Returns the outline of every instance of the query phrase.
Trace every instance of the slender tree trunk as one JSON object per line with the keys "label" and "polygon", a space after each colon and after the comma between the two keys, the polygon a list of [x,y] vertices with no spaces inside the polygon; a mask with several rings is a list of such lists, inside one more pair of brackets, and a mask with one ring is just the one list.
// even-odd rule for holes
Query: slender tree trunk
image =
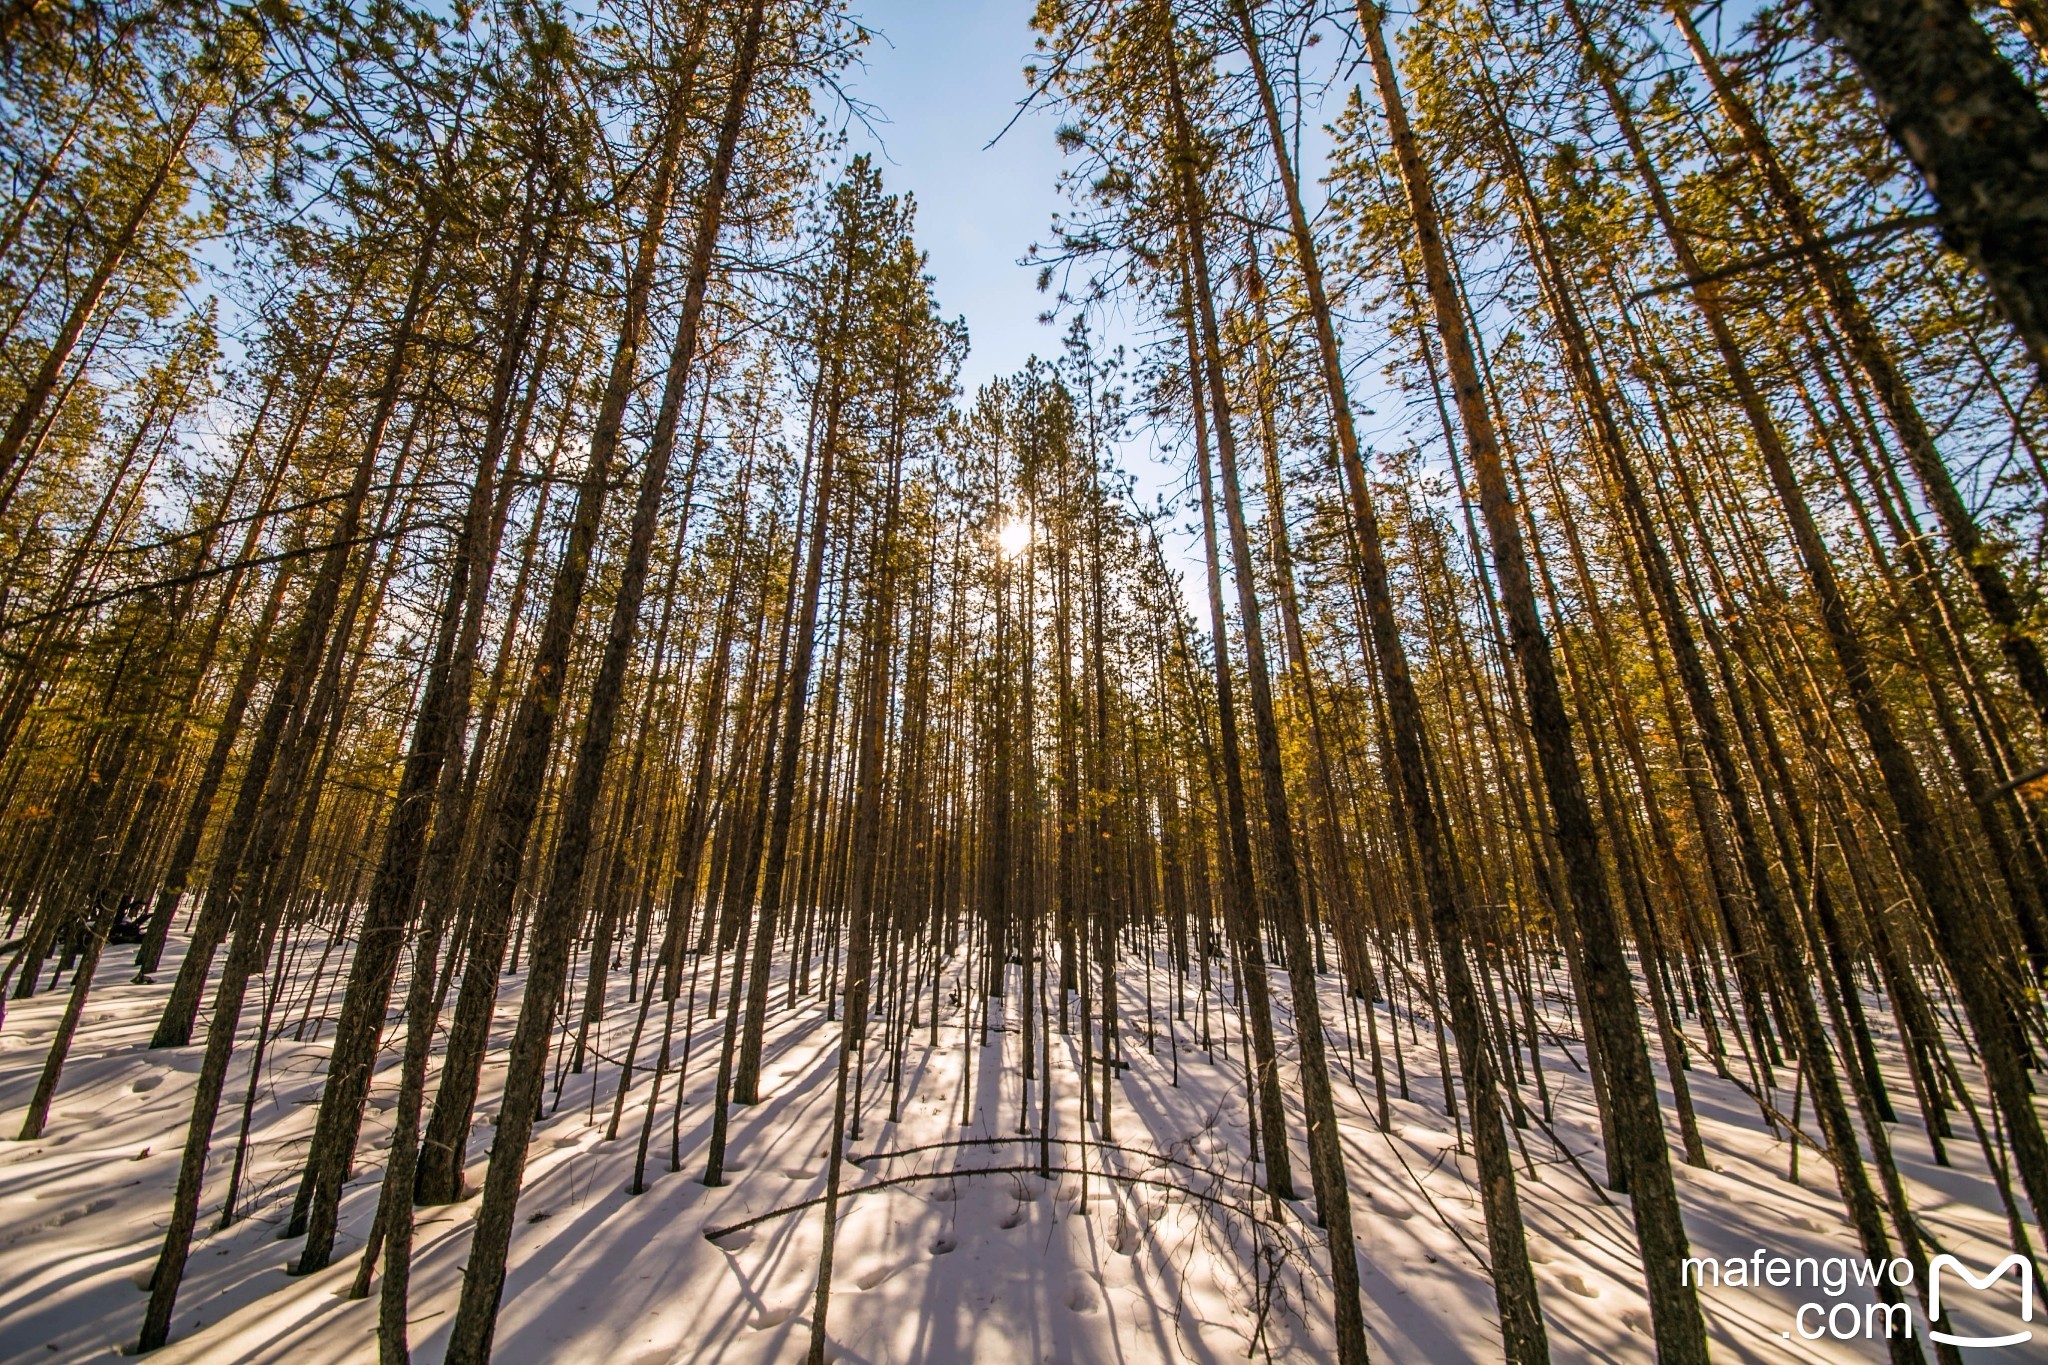
{"label": "slender tree trunk", "polygon": [[565,978],[584,861],[643,595],[655,524],[662,500],[681,402],[697,355],[700,326],[730,180],[754,80],[765,14],[765,0],[754,0],[740,24],[738,51],[709,177],[700,197],[681,320],[671,356],[666,390],[642,476],[615,605],[575,767],[562,802],[556,860],[537,915],[530,971],[513,1041],[497,1131],[447,1358],[451,1363],[480,1365],[489,1358],[518,1192],[543,1082],[548,1029]]}
{"label": "slender tree trunk", "polygon": [[151,1283],[151,1295],[140,1338],[141,1350],[152,1350],[166,1342],[196,1220],[207,1155],[249,976],[260,968],[274,916],[282,911],[285,889],[260,885],[281,847],[285,813],[312,756],[314,736],[307,732],[321,720],[305,693],[330,630],[379,453],[408,368],[411,342],[425,308],[427,288],[440,237],[438,220],[430,219],[420,242],[378,404],[328,549],[306,600],[265,718],[258,746],[278,756],[260,777],[245,776],[243,784],[257,788],[256,799],[237,802],[237,815],[248,809],[247,864],[240,856],[223,889],[224,921],[235,926],[228,959],[217,990],[168,1230]]}
{"label": "slender tree trunk", "polygon": [[[1212,412],[1237,591],[1267,827],[1277,887],[1282,936],[1292,990],[1304,1107],[1318,1211],[1330,1244],[1339,1359],[1351,1365],[1368,1359],[1348,1187],[1326,1055],[1325,1035],[1281,757],[1248,528],[1242,506],[1234,429],[1228,398],[1206,247],[1205,208],[1194,159],[1192,132],[1182,98],[1177,32],[1167,11],[1166,53],[1169,101],[1178,132],[1178,174],[1197,310],[1206,359],[1206,396]],[[1284,1129],[1272,1135],[1275,1142],[1285,1143]]]}
{"label": "slender tree trunk", "polygon": [[1434,188],[1408,122],[1377,8],[1361,0],[1360,17],[1393,140],[1435,317],[1474,468],[1497,576],[1579,935],[1590,1036],[1597,1036],[1607,1073],[1619,1155],[1635,1197],[1636,1224],[1661,1359],[1705,1361],[1705,1326],[1694,1294],[1679,1276],[1688,1251],[1647,1050],[1549,642],[1537,613],[1527,559],[1492,419],[1481,384],[1439,225]]}
{"label": "slender tree trunk", "polygon": [[[158,162],[131,209],[103,250],[93,271],[68,312],[56,336],[27,385],[0,438],[0,482],[7,492],[0,496],[1,512],[20,483],[14,471],[79,342],[115,275],[128,258],[182,156],[204,106],[196,106],[178,120]],[[0,42],[4,42],[5,18],[0,16]]]}
{"label": "slender tree trunk", "polygon": [[[516,321],[508,330],[496,367],[491,410],[466,513],[454,544],[425,687],[350,966],[306,1166],[287,1230],[307,1233],[296,1274],[324,1269],[331,1255],[342,1185],[351,1164],[406,927],[413,917],[435,792],[451,742],[449,723],[458,711],[450,692],[458,673],[454,660],[475,577],[489,578],[487,551],[493,493],[523,346],[540,297],[539,277],[520,299],[524,260],[514,262],[510,305]],[[544,274],[547,262],[543,256],[535,275]]]}
{"label": "slender tree trunk", "polygon": [[[519,876],[537,815],[567,675],[569,658],[630,394],[637,380],[639,350],[685,133],[684,115],[709,13],[708,4],[696,11],[679,90],[662,116],[662,135],[613,352],[562,559],[557,568],[526,685],[512,723],[487,808],[475,834],[476,863],[471,880],[467,952],[438,1090],[422,1141],[414,1196],[422,1204],[452,1203],[461,1198],[473,1110]],[[476,1344],[487,1350],[489,1322]]]}

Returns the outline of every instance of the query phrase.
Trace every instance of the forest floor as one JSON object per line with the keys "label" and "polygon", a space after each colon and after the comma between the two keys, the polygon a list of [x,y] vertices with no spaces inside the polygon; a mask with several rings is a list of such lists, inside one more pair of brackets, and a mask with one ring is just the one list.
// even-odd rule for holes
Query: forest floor
{"label": "forest floor", "polygon": [[[1200,1003],[1189,986],[1186,1021],[1168,1020],[1173,978],[1127,959],[1121,981],[1125,1059],[1111,1112],[1115,1148],[1080,1142],[1079,1034],[1054,1036],[1053,1179],[992,1169],[1036,1165],[1038,1094],[1031,1092],[1033,1137],[1019,1138],[1021,1028],[1003,999],[991,1001],[986,1042],[962,1029],[957,963],[943,977],[935,1046],[926,1016],[906,1039],[900,1121],[887,1123],[891,1086],[882,1027],[870,1036],[858,1165],[849,1165],[829,1315],[835,1358],[847,1362],[1137,1362],[1331,1359],[1328,1271],[1303,1220],[1314,1215],[1296,1111],[1296,1201],[1277,1223],[1268,1200],[1250,1197],[1242,1040],[1226,991],[1209,999],[1214,1050],[1200,1049]],[[680,1172],[669,1171],[667,1105],[656,1127],[646,1194],[627,1194],[648,1083],[638,1073],[618,1139],[604,1140],[618,1069],[608,1061],[569,1076],[535,1132],[496,1339],[498,1361],[616,1361],[618,1365],[800,1359],[808,1333],[823,1212],[793,1211],[712,1244],[704,1233],[823,1193],[839,1029],[811,1001],[771,1013],[761,1104],[733,1110],[727,1184],[701,1184],[721,1024],[697,1018],[685,1079]],[[0,1143],[0,1362],[102,1360],[135,1342],[170,1200],[201,1048],[147,1049],[182,947],[177,941],[153,984],[133,985],[127,951],[107,952],[43,1140]],[[238,1222],[217,1228],[245,1096],[252,1002],[216,1131],[199,1229],[163,1362],[375,1360],[376,1302],[345,1299],[372,1215],[389,1137],[403,1024],[389,1025],[332,1268],[304,1279],[284,1273],[298,1245],[280,1241],[324,1075],[342,953],[298,943],[284,972],[274,1040],[254,1100]],[[1411,1098],[1393,1098],[1389,1133],[1375,1130],[1368,1055],[1331,975],[1324,992],[1375,1361],[1440,1363],[1501,1358],[1471,1157],[1457,1149],[1427,1022],[1376,1009],[1391,1088],[1397,1034]],[[1556,1117],[1517,1131],[1519,1188],[1553,1354],[1558,1361],[1649,1361],[1655,1352],[1624,1199],[1599,1195],[1559,1144],[1599,1178],[1597,1122],[1569,1009],[1550,999],[1542,1054]],[[1702,1052],[1689,1075],[1712,1170],[1674,1165],[1695,1256],[1860,1257],[1825,1158],[1806,1148],[1790,1181],[1790,1153],[1739,1087],[1714,1075]],[[1889,1130],[1913,1202],[1942,1247],[1983,1268],[2005,1241],[2003,1216],[1978,1149],[1960,1122],[1948,1170],[1934,1166],[1893,1034],[1879,1041],[1903,1121]],[[1804,1340],[1794,1328],[1801,1303],[1837,1304],[1825,1288],[1706,1288],[1701,1295],[1719,1361],[1881,1360],[1883,1341]],[[445,1349],[476,1200],[420,1211],[409,1321],[415,1361],[437,1362]],[[9,1004],[0,1032],[0,1126],[16,1132],[67,991]],[[470,1189],[480,1186],[521,974],[506,977],[470,1144]],[[620,971],[598,1048],[615,1058],[633,1024]],[[1774,1103],[1793,1109],[1787,1068]],[[1862,1305],[1870,1292],[1850,1286],[1838,1300]],[[864,1184],[921,1176],[865,1194]]]}

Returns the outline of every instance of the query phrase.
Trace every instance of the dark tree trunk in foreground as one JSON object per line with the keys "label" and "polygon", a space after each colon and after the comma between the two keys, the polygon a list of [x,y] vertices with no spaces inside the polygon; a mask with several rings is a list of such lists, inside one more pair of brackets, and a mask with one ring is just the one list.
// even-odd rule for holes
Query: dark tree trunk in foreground
{"label": "dark tree trunk in foreground", "polygon": [[[1578,931],[1590,1028],[1606,1066],[1617,1148],[1608,1155],[1620,1163],[1635,1197],[1636,1224],[1662,1359],[1705,1361],[1705,1327],[1694,1292],[1679,1279],[1687,1248],[1658,1101],[1627,962],[1547,634],[1539,618],[1527,558],[1487,398],[1482,386],[1443,239],[1431,176],[1407,122],[1402,96],[1385,42],[1381,12],[1363,0],[1358,9],[1404,184],[1427,288],[1478,485],[1497,578]],[[1529,1347],[1542,1350],[1540,1323]]]}
{"label": "dark tree trunk in foreground", "polygon": [[1876,99],[1887,129],[1920,173],[1939,206],[1944,239],[1977,269],[2031,356],[2043,383],[2048,383],[2048,120],[2034,96],[1979,25],[1964,0],[1808,0],[1817,19],[1859,69]]}

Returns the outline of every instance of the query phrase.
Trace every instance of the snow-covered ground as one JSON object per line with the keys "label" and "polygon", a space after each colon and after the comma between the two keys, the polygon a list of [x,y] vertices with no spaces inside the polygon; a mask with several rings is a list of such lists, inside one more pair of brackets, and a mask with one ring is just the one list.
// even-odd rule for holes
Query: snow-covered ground
{"label": "snow-covered ground", "polygon": [[[1198,1048],[1191,986],[1187,1022],[1168,1026],[1169,976],[1153,973],[1155,1035],[1148,1041],[1144,968],[1127,964],[1122,984],[1126,1057],[1112,1109],[1115,1149],[1081,1142],[1077,1036],[1054,1038],[1054,1165],[1090,1175],[996,1172],[1037,1161],[1037,1137],[1019,1137],[1020,1022],[995,1000],[985,1046],[951,1006],[931,1047],[925,1021],[907,1039],[901,1121],[887,1123],[890,1081],[882,1027],[870,1034],[859,1166],[849,1166],[829,1321],[840,1361],[1124,1362],[1331,1358],[1328,1276],[1300,1200],[1280,1223],[1250,1191],[1242,1042],[1228,1000],[1211,997],[1217,1050]],[[734,1110],[727,1184],[701,1184],[720,1027],[698,1018],[687,1074],[680,1172],[668,1171],[666,1112],[657,1125],[646,1194],[627,1194],[648,1074],[638,1072],[619,1139],[603,1140],[618,1069],[608,1061],[569,1077],[534,1137],[495,1346],[499,1361],[699,1362],[796,1360],[807,1342],[822,1211],[794,1211],[712,1244],[703,1234],[822,1194],[838,1032],[814,999],[772,1013],[761,1104]],[[0,1143],[0,1361],[100,1360],[135,1342],[169,1204],[201,1048],[147,1049],[181,949],[176,944],[153,985],[133,985],[127,950],[107,952],[43,1140]],[[374,1360],[376,1302],[346,1300],[386,1156],[403,1023],[390,1024],[332,1268],[301,1280],[284,1272],[298,1245],[278,1240],[313,1121],[346,954],[313,941],[294,947],[276,1009],[276,1038],[255,1096],[239,1222],[217,1229],[247,1088],[254,992],[217,1129],[193,1253],[164,1362]],[[1455,1149],[1427,1024],[1378,1011],[1383,1043],[1399,1034],[1413,1098],[1394,1101],[1390,1133],[1372,1127],[1370,1075],[1332,977],[1325,992],[1374,1359],[1401,1363],[1500,1359],[1472,1159]],[[1624,1208],[1608,1205],[1558,1149],[1563,1141],[1597,1178],[1597,1128],[1574,1031],[1558,1005],[1543,1049],[1557,1140],[1535,1124],[1516,1133],[1521,1196],[1554,1357],[1561,1361],[1650,1360],[1649,1316]],[[1738,1088],[1713,1076],[1702,1054],[1690,1077],[1712,1171],[1675,1166],[1696,1256],[1861,1257],[1824,1159],[1802,1151],[1797,1184],[1787,1180],[1789,1153]],[[2004,1220],[1975,1144],[1960,1125],[1948,1171],[1934,1167],[1890,1031],[1886,1066],[1904,1120],[1889,1131],[1918,1212],[1946,1249],[1983,1268],[2004,1243]],[[1802,1302],[1835,1303],[1823,1289],[1710,1287],[1702,1294],[1718,1360],[1880,1360],[1884,1342],[1802,1340],[1794,1326]],[[440,1360],[460,1285],[474,1202],[421,1211],[410,1305],[415,1360]],[[0,1031],[0,1137],[17,1132],[66,992],[9,1004]],[[503,1063],[492,1054],[471,1137],[471,1188],[480,1185]],[[616,1058],[634,1019],[619,972],[599,1050]],[[493,1047],[506,1041],[523,976],[507,977]],[[1309,1187],[1297,1121],[1297,1184]]]}

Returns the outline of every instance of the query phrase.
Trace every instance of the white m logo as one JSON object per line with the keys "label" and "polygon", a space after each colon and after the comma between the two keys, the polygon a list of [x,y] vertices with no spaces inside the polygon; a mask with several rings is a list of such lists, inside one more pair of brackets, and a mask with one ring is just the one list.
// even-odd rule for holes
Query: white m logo
{"label": "white m logo", "polygon": [[1952,1269],[1973,1288],[1981,1290],[1988,1288],[2008,1270],[2018,1268],[2021,1294],[2021,1321],[2031,1322],[2033,1299],[2033,1268],[2027,1257],[2014,1253],[1980,1277],[1952,1255],[1942,1254],[1935,1257],[1930,1264],[1928,1309],[1930,1321],[1929,1336],[1935,1341],[1961,1347],[1995,1348],[2023,1344],[2032,1340],[2031,1329],[1999,1337],[1968,1337],[1953,1335],[1936,1330],[1931,1325],[1941,1317],[1941,1277],[1944,1268]]}

